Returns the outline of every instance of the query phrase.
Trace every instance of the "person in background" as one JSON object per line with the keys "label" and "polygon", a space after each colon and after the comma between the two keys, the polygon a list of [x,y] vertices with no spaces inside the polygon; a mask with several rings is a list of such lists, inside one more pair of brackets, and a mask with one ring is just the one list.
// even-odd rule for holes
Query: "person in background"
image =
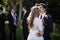
{"label": "person in background", "polygon": [[0,28],[1,36],[1,40],[6,40],[5,35],[5,15],[2,11],[4,10],[2,9],[4,8],[0,7]]}
{"label": "person in background", "polygon": [[23,31],[24,40],[27,40],[28,32],[29,34],[28,29],[27,18],[29,14],[29,12],[27,10],[26,6],[23,6],[22,10],[23,12],[23,19],[22,17],[23,21],[22,23]]}
{"label": "person in background", "polygon": [[15,11],[12,7],[11,11],[8,16],[9,23],[10,35],[10,39],[8,40],[12,40],[12,33],[13,31],[14,39],[15,40],[16,40],[16,26],[17,28],[16,18]]}
{"label": "person in background", "polygon": [[3,13],[5,13],[6,12],[6,8],[4,6],[3,8]]}

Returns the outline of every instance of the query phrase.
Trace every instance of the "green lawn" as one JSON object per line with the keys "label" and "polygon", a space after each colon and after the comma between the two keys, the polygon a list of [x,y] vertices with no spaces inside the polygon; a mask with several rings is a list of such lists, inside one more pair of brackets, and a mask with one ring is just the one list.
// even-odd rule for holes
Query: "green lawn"
{"label": "green lawn", "polygon": [[[53,29],[54,27],[52,34],[51,33],[52,40],[60,40],[60,24],[54,24]],[[23,39],[23,34],[22,27],[17,27],[16,33],[17,39],[18,40],[23,40],[24,38]],[[7,24],[5,27],[6,39],[9,40],[9,29]],[[13,38],[13,37],[12,36],[12,38]]]}
{"label": "green lawn", "polygon": [[[17,27],[16,33],[17,39],[18,40],[23,40],[24,39],[23,36],[23,32],[21,27]],[[6,39],[9,40],[9,29],[7,25],[6,25],[5,29],[6,35]],[[13,35],[12,38],[13,40]]]}

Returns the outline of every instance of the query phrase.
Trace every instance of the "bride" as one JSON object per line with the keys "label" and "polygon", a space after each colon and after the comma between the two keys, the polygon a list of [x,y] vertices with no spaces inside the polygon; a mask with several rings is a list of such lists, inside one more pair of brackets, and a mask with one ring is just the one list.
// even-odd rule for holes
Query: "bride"
{"label": "bride", "polygon": [[40,20],[40,16],[39,12],[40,14],[40,9],[36,7],[34,8],[32,8],[30,13],[27,19],[29,28],[30,28],[30,32],[28,36],[27,40],[44,40],[43,36],[44,30],[43,24],[41,18]]}

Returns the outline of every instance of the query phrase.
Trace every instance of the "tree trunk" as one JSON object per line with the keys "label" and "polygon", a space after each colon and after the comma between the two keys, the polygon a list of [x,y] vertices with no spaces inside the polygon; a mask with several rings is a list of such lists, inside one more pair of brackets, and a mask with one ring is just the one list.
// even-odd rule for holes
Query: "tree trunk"
{"label": "tree trunk", "polygon": [[18,27],[20,27],[20,23],[22,11],[22,0],[20,0],[19,5],[19,14],[18,23]]}
{"label": "tree trunk", "polygon": [[13,9],[16,9],[16,4],[15,6],[13,0],[9,1],[11,2],[11,5]]}

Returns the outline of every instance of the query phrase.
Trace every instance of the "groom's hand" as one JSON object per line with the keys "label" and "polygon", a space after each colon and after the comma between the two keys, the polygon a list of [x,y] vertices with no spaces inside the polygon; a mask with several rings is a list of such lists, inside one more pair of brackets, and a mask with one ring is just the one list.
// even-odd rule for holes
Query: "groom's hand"
{"label": "groom's hand", "polygon": [[43,36],[43,31],[40,31],[40,36]]}
{"label": "groom's hand", "polygon": [[43,31],[40,31],[36,33],[38,37],[43,36]]}
{"label": "groom's hand", "polygon": [[38,32],[36,33],[38,37],[40,37],[40,33]]}

